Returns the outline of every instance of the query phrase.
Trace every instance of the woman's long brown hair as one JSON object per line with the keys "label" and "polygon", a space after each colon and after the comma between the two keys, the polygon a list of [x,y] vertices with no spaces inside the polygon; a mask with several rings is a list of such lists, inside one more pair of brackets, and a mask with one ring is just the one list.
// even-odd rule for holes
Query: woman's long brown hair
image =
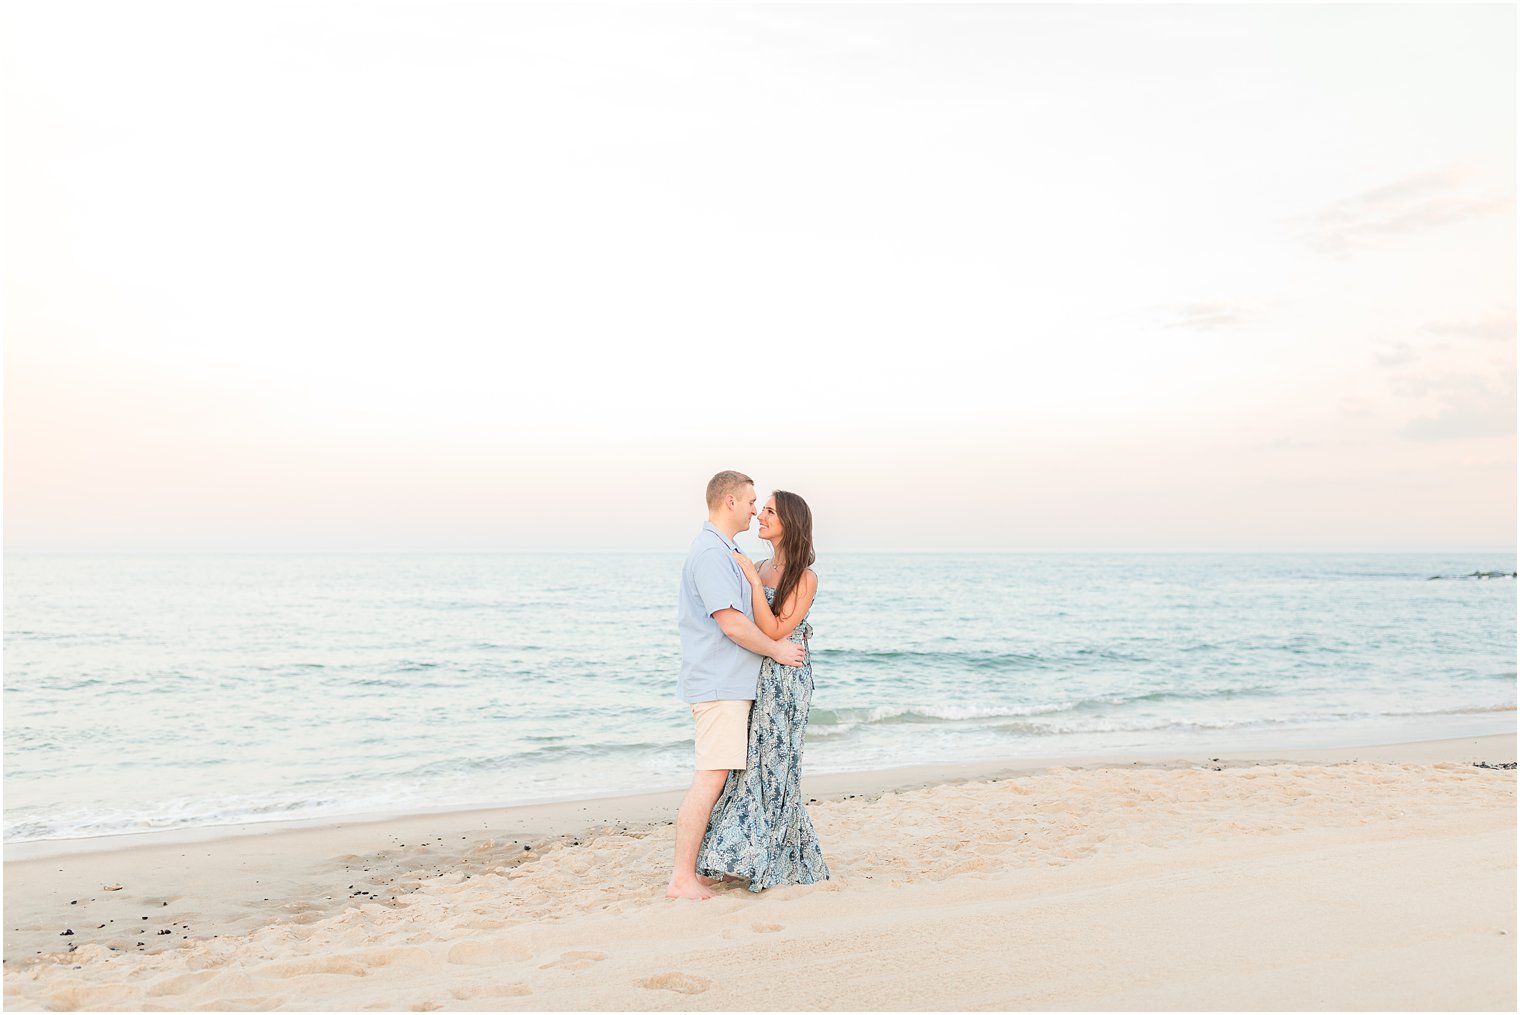
{"label": "woman's long brown hair", "polygon": [[775,550],[785,564],[785,571],[774,591],[773,608],[779,620],[783,608],[798,586],[804,571],[815,562],[812,513],[808,505],[799,495],[783,490],[776,490],[771,494],[775,501],[775,509],[784,531]]}

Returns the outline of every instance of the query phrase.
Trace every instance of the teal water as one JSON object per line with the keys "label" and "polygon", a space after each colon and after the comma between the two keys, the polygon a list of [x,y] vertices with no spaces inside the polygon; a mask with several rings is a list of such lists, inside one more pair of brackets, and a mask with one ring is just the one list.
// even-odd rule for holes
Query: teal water
{"label": "teal water", "polygon": [[[7,555],[5,566],[5,841],[19,841],[250,821],[523,802],[681,786],[690,774],[690,718],[673,693],[678,661],[674,600],[682,556],[669,555],[116,556]],[[804,767],[814,773],[993,758],[1374,743],[1516,730],[1516,581],[1458,576],[1516,569],[1508,554],[1291,555],[841,555],[819,561],[820,589],[813,611],[815,694]]]}

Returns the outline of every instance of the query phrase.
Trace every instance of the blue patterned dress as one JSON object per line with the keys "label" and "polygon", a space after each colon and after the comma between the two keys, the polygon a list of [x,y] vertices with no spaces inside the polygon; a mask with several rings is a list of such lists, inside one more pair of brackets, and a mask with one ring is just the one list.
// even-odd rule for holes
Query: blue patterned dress
{"label": "blue patterned dress", "polygon": [[[749,892],[787,884],[810,884],[830,878],[800,787],[800,760],[813,686],[810,653],[799,667],[784,667],[768,657],[763,660],[750,721],[746,769],[731,771],[713,811],[697,860],[696,872],[711,877],[734,875],[749,879]],[[805,617],[788,639],[806,646],[812,632]],[[774,588],[765,587],[767,602],[773,602]]]}

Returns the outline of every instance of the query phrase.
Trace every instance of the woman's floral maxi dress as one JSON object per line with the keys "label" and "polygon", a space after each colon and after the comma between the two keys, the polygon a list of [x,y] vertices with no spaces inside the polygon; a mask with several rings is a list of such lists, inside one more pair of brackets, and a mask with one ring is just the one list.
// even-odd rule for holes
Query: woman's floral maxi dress
{"label": "woman's floral maxi dress", "polygon": [[[766,657],[760,670],[755,701],[751,711],[746,769],[731,771],[714,809],[696,863],[698,873],[711,877],[733,875],[749,879],[750,892],[787,884],[810,884],[830,878],[802,793],[800,783],[800,760],[813,686],[810,652],[799,667],[785,667]],[[805,617],[788,639],[806,646],[812,630]],[[768,603],[774,600],[774,588],[764,588]]]}

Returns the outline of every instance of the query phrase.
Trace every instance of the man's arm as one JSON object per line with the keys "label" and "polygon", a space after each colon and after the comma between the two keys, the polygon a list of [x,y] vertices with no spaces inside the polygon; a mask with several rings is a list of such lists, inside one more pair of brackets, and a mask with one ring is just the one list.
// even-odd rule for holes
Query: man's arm
{"label": "man's arm", "polygon": [[768,637],[747,617],[737,609],[727,608],[713,612],[712,617],[726,636],[740,646],[759,655],[768,656],[783,665],[793,667],[802,665],[805,655],[804,646],[788,641],[778,641]]}

